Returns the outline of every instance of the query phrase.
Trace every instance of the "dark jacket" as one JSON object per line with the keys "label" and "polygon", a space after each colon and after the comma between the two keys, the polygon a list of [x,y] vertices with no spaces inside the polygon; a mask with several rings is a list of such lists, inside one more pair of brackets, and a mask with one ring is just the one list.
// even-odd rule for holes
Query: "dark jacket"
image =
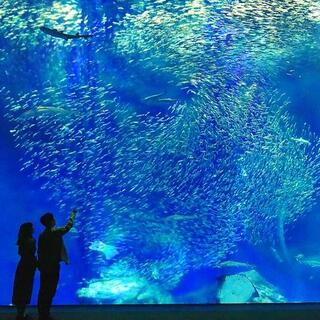
{"label": "dark jacket", "polygon": [[46,271],[48,272],[57,270],[60,262],[63,261],[67,264],[69,263],[68,255],[64,244],[63,237],[67,232],[69,232],[73,225],[74,220],[71,216],[67,223],[64,227],[56,228],[46,229],[40,234],[38,242],[38,259],[39,267],[40,271]]}

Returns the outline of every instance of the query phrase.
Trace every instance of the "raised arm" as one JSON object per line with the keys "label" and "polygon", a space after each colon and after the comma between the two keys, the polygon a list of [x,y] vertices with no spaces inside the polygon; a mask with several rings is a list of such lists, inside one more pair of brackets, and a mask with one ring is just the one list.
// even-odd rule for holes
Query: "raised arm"
{"label": "raised arm", "polygon": [[54,229],[56,230],[54,231],[60,234],[63,235],[69,232],[70,230],[73,226],[77,211],[78,210],[74,208],[71,212],[70,216],[65,226]]}

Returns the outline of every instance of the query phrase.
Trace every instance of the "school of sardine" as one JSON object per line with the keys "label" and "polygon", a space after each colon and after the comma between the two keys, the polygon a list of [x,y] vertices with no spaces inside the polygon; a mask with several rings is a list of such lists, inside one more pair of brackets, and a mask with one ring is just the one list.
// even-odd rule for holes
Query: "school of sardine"
{"label": "school of sardine", "polygon": [[[246,240],[252,244],[277,247],[285,258],[289,255],[285,241],[285,231],[314,205],[319,189],[319,139],[306,127],[296,129],[295,120],[289,115],[285,98],[273,86],[274,75],[288,69],[294,56],[304,55],[303,47],[315,52],[320,48],[315,35],[320,23],[320,3],[308,0],[253,0],[239,1],[195,0],[65,1],[44,1],[2,0],[0,4],[0,32],[5,49],[0,48],[1,86],[1,101],[11,122],[17,148],[22,149],[21,169],[29,172],[58,204],[62,213],[75,204],[79,209],[76,234],[82,242],[85,253],[83,258],[91,269],[100,273],[100,278],[84,279],[78,296],[98,301],[171,303],[173,299],[167,292],[175,287],[187,272],[204,267],[216,267],[236,251],[238,240]],[[85,33],[94,35],[89,39],[65,40],[52,37],[40,31],[42,25],[71,34]]]}

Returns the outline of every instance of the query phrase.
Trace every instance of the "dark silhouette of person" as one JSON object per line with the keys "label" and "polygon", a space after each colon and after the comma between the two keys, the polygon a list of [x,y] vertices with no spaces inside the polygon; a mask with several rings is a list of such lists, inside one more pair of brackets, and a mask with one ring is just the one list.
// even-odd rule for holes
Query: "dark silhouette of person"
{"label": "dark silhouette of person", "polygon": [[50,310],[53,298],[55,296],[60,274],[60,262],[63,261],[68,265],[69,260],[65,246],[64,247],[63,236],[72,228],[77,210],[73,209],[66,225],[62,227],[56,228],[56,222],[52,213],[45,213],[40,219],[41,224],[45,227],[45,230],[40,234],[38,242],[38,262],[40,273],[40,287],[38,297],[38,306],[39,320],[48,320],[52,319],[50,315]]}
{"label": "dark silhouette of person", "polygon": [[20,256],[20,260],[17,266],[15,275],[12,302],[17,308],[17,314],[16,319],[18,320],[27,319],[31,318],[25,314],[26,307],[30,302],[32,294],[35,273],[37,264],[37,260],[35,255],[36,251],[36,242],[34,238],[33,239],[34,228],[32,223],[28,222],[21,225],[19,230],[17,243],[18,247],[18,252]]}

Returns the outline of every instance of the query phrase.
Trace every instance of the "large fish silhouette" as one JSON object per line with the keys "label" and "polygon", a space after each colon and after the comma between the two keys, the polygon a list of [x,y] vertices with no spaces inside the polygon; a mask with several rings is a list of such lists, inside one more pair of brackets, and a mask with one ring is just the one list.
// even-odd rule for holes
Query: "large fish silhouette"
{"label": "large fish silhouette", "polygon": [[74,35],[64,33],[55,29],[48,28],[48,27],[43,26],[39,28],[41,29],[40,30],[45,33],[54,37],[61,38],[65,40],[74,39],[85,38],[85,39],[93,37],[93,35],[85,34],[86,35],[81,35],[78,33]]}

